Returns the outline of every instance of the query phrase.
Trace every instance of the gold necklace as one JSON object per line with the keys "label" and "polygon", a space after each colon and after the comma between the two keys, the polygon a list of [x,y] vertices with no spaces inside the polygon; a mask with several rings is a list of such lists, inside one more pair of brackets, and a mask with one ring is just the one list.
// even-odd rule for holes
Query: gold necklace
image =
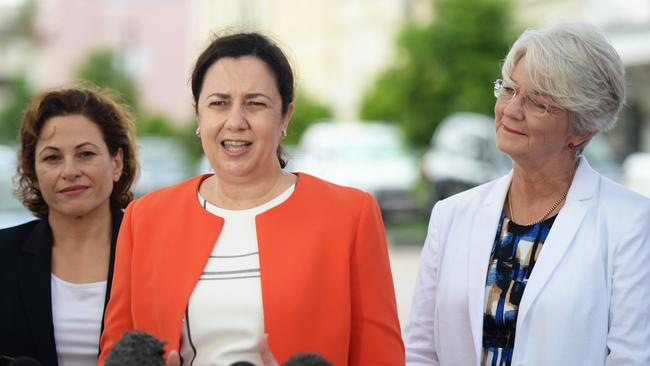
{"label": "gold necklace", "polygon": [[[528,226],[535,225],[541,222],[547,218],[547,216],[551,214],[559,205],[566,197],[568,193],[568,188],[556,203],[555,202],[545,213],[541,218],[533,222],[527,224],[522,226]],[[507,194],[508,208],[510,212],[511,220],[516,223],[517,221],[514,216],[514,213],[512,208],[510,196],[511,196],[510,189]]]}

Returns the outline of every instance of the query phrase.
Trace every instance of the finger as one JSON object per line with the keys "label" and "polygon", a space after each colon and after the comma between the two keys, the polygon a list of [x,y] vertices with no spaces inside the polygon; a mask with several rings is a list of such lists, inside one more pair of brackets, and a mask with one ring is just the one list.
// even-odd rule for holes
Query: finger
{"label": "finger", "polygon": [[268,343],[268,334],[264,334],[260,339],[259,344],[258,342],[258,347],[262,361],[264,366],[280,366],[272,353]]}
{"label": "finger", "polygon": [[165,366],[180,366],[180,357],[178,352],[174,350],[170,351],[170,352],[166,362]]}

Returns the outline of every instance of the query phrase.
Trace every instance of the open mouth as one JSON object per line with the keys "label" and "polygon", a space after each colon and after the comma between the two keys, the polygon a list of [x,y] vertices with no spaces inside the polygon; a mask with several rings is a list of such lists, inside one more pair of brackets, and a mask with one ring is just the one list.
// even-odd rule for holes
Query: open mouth
{"label": "open mouth", "polygon": [[223,140],[221,143],[222,146],[227,152],[232,153],[239,153],[244,151],[248,149],[252,144],[252,142],[245,141],[239,140]]}

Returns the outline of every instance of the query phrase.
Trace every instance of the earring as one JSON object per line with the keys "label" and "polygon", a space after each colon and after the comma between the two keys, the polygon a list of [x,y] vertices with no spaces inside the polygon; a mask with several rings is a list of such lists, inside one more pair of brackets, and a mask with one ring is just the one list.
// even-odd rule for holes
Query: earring
{"label": "earring", "polygon": [[282,134],[283,138],[286,138],[287,136],[287,131],[286,129],[282,129]]}
{"label": "earring", "polygon": [[197,137],[200,137],[200,127],[197,127],[195,133]]}
{"label": "earring", "polygon": [[575,145],[571,142],[569,142],[567,146],[569,150],[573,150],[575,147]]}

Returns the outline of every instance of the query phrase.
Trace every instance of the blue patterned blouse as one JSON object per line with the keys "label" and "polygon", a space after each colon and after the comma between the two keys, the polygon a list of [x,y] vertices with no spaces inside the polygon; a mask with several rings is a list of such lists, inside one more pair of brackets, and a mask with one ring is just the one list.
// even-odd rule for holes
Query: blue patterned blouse
{"label": "blue patterned blouse", "polygon": [[483,325],[483,348],[481,365],[492,366],[510,366],[514,345],[518,308],[528,280],[543,246],[545,240],[555,219],[555,215],[535,225],[523,226],[510,221],[504,212],[501,217],[490,258],[485,290],[485,309]]}

